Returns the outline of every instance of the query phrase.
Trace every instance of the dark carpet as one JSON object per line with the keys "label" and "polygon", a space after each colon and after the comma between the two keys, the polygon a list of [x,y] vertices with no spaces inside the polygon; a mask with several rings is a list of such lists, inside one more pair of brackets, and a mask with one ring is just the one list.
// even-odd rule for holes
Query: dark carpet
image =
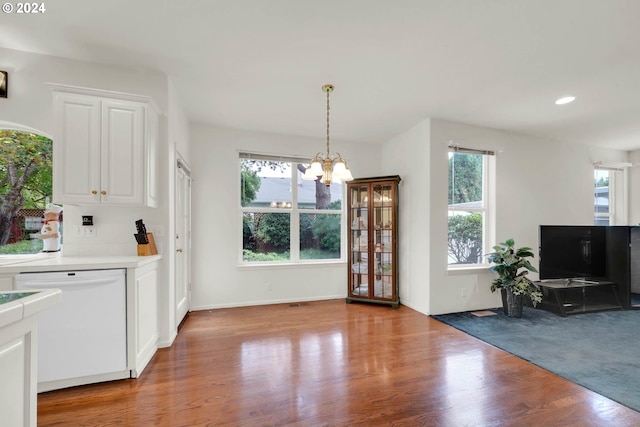
{"label": "dark carpet", "polygon": [[441,321],[482,340],[633,409],[640,412],[640,310],[616,311],[580,314],[564,318],[542,310],[525,307],[522,318],[507,318],[500,309],[493,310],[496,316],[477,317],[467,312],[432,316]]}

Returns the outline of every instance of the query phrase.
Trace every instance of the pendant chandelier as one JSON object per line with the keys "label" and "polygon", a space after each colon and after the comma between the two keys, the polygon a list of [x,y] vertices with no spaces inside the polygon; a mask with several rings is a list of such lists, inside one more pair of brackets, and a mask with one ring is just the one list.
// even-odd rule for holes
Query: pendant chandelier
{"label": "pendant chandelier", "polygon": [[320,182],[324,184],[328,187],[334,182],[350,181],[354,179],[345,161],[338,152],[331,157],[330,150],[329,125],[330,125],[329,116],[330,107],[329,98],[330,93],[334,90],[334,86],[330,84],[324,84],[321,89],[326,93],[326,118],[327,122],[326,131],[326,155],[320,152],[316,154],[312,160],[310,165],[302,176],[303,180],[317,180],[320,176]]}

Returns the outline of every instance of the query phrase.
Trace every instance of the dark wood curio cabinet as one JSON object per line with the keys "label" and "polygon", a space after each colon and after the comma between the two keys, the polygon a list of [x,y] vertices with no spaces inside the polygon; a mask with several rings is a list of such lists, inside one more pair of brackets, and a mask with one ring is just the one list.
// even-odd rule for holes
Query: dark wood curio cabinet
{"label": "dark wood curio cabinet", "polygon": [[398,175],[382,177],[355,179],[347,184],[348,236],[348,265],[349,273],[347,303],[356,301],[390,305],[397,309],[399,302],[397,264],[398,200],[398,185],[401,179]]}

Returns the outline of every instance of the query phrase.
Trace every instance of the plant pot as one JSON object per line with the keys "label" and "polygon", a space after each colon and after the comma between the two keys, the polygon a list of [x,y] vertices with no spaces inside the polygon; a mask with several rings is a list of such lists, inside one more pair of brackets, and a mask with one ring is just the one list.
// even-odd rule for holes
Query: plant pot
{"label": "plant pot", "polygon": [[523,307],[523,302],[524,300],[523,295],[516,295],[510,290],[506,289],[502,289],[502,297],[504,313],[507,317],[519,318],[522,317]]}

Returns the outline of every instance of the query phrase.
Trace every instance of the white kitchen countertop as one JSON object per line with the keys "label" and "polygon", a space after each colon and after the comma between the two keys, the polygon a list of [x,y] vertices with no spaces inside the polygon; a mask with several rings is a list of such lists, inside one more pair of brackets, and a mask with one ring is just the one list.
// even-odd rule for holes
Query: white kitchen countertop
{"label": "white kitchen countertop", "polygon": [[163,259],[161,255],[143,256],[82,256],[78,257],[64,256],[60,253],[50,254],[42,253],[40,254],[34,254],[33,258],[23,255],[17,256],[12,263],[11,255],[7,255],[0,258],[0,274],[59,271],[101,269],[126,268],[137,268]]}
{"label": "white kitchen countertop", "polygon": [[[34,315],[47,308],[60,302],[61,291],[58,289],[49,289],[36,292],[32,295],[11,301],[4,304],[0,304],[0,328],[28,317]],[[8,291],[0,293],[5,294],[24,293],[29,291],[20,290],[18,291]]]}

